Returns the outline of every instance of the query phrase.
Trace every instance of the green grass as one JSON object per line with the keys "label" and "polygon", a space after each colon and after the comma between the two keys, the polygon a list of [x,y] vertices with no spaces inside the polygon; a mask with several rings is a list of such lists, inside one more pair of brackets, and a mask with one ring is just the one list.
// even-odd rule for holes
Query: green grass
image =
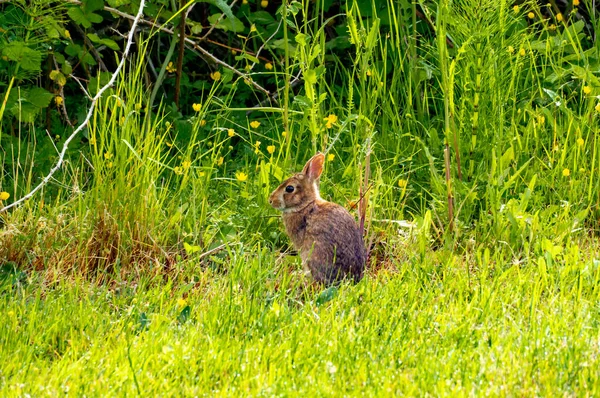
{"label": "green grass", "polygon": [[420,262],[408,258],[366,277],[361,283],[323,291],[305,283],[268,250],[252,247],[253,254],[234,253],[226,274],[209,265],[190,261],[178,281],[152,280],[118,281],[109,286],[61,280],[43,285],[24,280],[11,284],[6,278],[1,292],[0,357],[0,396],[88,395],[228,395],[384,395],[393,394],[461,396],[470,395],[537,395],[548,396],[598,394],[600,383],[598,281],[600,266],[589,254],[598,246],[581,251],[574,243],[543,272],[539,264],[514,264],[500,255],[479,253],[475,256],[458,256],[444,252]]}

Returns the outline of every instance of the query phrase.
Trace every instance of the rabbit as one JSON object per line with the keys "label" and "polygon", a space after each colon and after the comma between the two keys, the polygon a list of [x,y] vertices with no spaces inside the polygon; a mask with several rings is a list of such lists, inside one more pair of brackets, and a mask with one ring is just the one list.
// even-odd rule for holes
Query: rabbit
{"label": "rabbit", "polygon": [[348,277],[357,282],[362,278],[367,256],[361,233],[355,220],[345,208],[337,204],[323,200],[319,193],[319,179],[322,172],[325,155],[317,152],[306,164],[303,170],[283,182],[270,195],[269,202],[273,208],[282,211],[282,218],[287,234],[300,254],[304,267],[308,269],[315,281],[327,285],[335,284]]}

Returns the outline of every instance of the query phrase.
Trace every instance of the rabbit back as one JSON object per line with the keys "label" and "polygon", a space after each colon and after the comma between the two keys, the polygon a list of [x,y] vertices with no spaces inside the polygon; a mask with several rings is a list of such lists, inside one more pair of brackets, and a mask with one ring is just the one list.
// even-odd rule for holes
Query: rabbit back
{"label": "rabbit back", "polygon": [[354,219],[346,209],[337,204],[320,200],[315,202],[299,212],[287,213],[283,215],[286,230],[294,245],[300,252],[303,262],[307,266],[315,280],[327,284],[334,283],[349,276],[356,281],[362,279],[366,258],[366,252],[360,231]]}

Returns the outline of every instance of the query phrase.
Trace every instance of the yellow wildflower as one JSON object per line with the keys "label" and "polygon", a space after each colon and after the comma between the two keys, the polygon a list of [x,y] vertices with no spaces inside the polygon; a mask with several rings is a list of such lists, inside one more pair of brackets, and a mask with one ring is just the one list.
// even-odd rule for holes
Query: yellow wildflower
{"label": "yellow wildflower", "polygon": [[586,86],[583,87],[583,90],[585,94],[590,94],[592,92],[592,88],[591,87],[586,85]]}
{"label": "yellow wildflower", "polygon": [[521,48],[519,52],[519,55],[524,56],[526,55],[526,50],[523,48]]}
{"label": "yellow wildflower", "polygon": [[217,166],[221,166],[222,165],[224,161],[224,157],[219,157],[217,160]]}
{"label": "yellow wildflower", "polygon": [[196,112],[200,112],[201,110],[202,105],[198,103],[194,103],[192,106],[194,111]]}
{"label": "yellow wildflower", "polygon": [[113,162],[112,161],[108,163],[107,166],[108,168],[112,168],[113,166]]}
{"label": "yellow wildflower", "polygon": [[582,146],[584,145],[584,141],[583,138],[579,137],[581,138],[576,139],[578,140],[576,141],[578,146]]}
{"label": "yellow wildflower", "polygon": [[327,128],[332,128],[333,124],[337,122],[338,119],[336,115],[335,114],[331,114],[327,117],[323,119],[327,122],[326,125]]}
{"label": "yellow wildflower", "polygon": [[252,121],[250,124],[251,127],[256,129],[257,128],[262,124],[258,121]]}
{"label": "yellow wildflower", "polygon": [[562,13],[558,13],[556,16],[557,21],[561,22],[563,21],[563,17]]}
{"label": "yellow wildflower", "polygon": [[579,5],[580,3],[580,1],[578,0],[573,0],[573,6],[575,6],[575,7]]}
{"label": "yellow wildflower", "polygon": [[109,152],[107,152],[104,154],[104,158],[107,159],[107,160],[112,158],[113,156],[113,154]]}
{"label": "yellow wildflower", "polygon": [[539,124],[541,125],[545,124],[545,117],[543,115],[539,115],[537,119]]}
{"label": "yellow wildflower", "polygon": [[406,188],[407,184],[407,180],[403,179],[399,179],[401,180],[398,180],[398,186],[403,189]]}
{"label": "yellow wildflower", "polygon": [[168,142],[164,143],[168,146],[167,147],[171,148],[173,145],[173,143]]}
{"label": "yellow wildflower", "polygon": [[216,81],[220,80],[221,76],[221,73],[218,71],[216,71],[210,74],[211,79],[212,79]]}
{"label": "yellow wildflower", "polygon": [[600,103],[599,103],[595,106],[595,110],[598,112],[600,112]]}
{"label": "yellow wildflower", "polygon": [[191,161],[187,160],[182,163],[182,167],[184,170],[188,170],[191,166]]}
{"label": "yellow wildflower", "polygon": [[562,175],[565,177],[569,177],[570,175],[570,170],[567,168],[565,168],[564,170],[563,168]]}
{"label": "yellow wildflower", "polygon": [[179,175],[183,174],[183,170],[182,167],[178,166],[175,166],[173,170],[175,174]]}
{"label": "yellow wildflower", "polygon": [[228,128],[228,136],[230,137],[234,137],[235,135],[235,130],[230,128],[229,130]]}
{"label": "yellow wildflower", "polygon": [[204,127],[206,124],[207,123],[205,119],[202,119],[199,124],[200,124],[201,127]]}
{"label": "yellow wildflower", "polygon": [[532,12],[530,12],[527,14],[530,19],[534,19],[535,18],[535,14]]}
{"label": "yellow wildflower", "polygon": [[173,73],[177,70],[176,69],[173,64],[173,62],[169,62],[169,63],[166,68],[167,72],[169,73]]}
{"label": "yellow wildflower", "polygon": [[250,32],[253,33],[251,32],[256,32],[257,29],[256,28],[255,24],[252,24],[250,28]]}
{"label": "yellow wildflower", "polygon": [[270,70],[274,69],[273,68],[273,64],[269,62],[268,61],[265,65],[265,69]]}
{"label": "yellow wildflower", "polygon": [[260,2],[262,8],[266,8],[268,5],[268,1],[266,0],[262,0],[261,3]]}
{"label": "yellow wildflower", "polygon": [[548,28],[548,29],[552,31],[556,30],[556,25],[554,24],[550,24]]}
{"label": "yellow wildflower", "polygon": [[186,306],[187,302],[184,298],[179,298],[177,301],[177,305],[178,307],[182,307]]}
{"label": "yellow wildflower", "polygon": [[235,173],[235,176],[238,181],[243,182],[247,180],[248,179],[248,175],[245,173],[240,171]]}
{"label": "yellow wildflower", "polygon": [[2,201],[7,200],[10,196],[11,195],[7,192],[3,191],[4,192],[0,192],[0,201]]}
{"label": "yellow wildflower", "polygon": [[243,5],[247,5],[248,4],[248,0],[243,0],[242,3]]}
{"label": "yellow wildflower", "polygon": [[273,154],[275,152],[276,148],[274,145],[269,145],[271,146],[267,146],[267,151],[269,154]]}
{"label": "yellow wildflower", "polygon": [[328,154],[327,159],[330,163],[331,162],[335,159],[335,155],[334,153],[329,153],[331,154]]}
{"label": "yellow wildflower", "polygon": [[366,75],[369,77],[373,76],[372,75],[372,71],[369,69],[368,71],[367,69]]}
{"label": "yellow wildflower", "polygon": [[284,139],[287,135],[287,131],[283,131],[281,134],[283,138],[284,136]]}
{"label": "yellow wildflower", "polygon": [[61,106],[63,103],[63,98],[60,96],[56,96],[55,98],[55,102],[57,106]]}
{"label": "yellow wildflower", "polygon": [[513,54],[515,50],[513,46],[508,46],[507,50],[509,54]]}
{"label": "yellow wildflower", "polygon": [[64,32],[64,36],[69,39],[71,38],[71,34],[70,34],[69,30],[65,30]]}
{"label": "yellow wildflower", "polygon": [[517,14],[519,13],[520,9],[521,8],[517,5],[516,4],[513,8],[514,13]]}
{"label": "yellow wildflower", "polygon": [[199,177],[203,177],[205,176],[205,172],[204,171],[200,171],[198,174]]}

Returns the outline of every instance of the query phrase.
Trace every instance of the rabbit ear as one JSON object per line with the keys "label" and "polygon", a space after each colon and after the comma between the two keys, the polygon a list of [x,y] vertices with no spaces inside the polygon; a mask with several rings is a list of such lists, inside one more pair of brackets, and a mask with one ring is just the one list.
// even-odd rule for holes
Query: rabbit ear
{"label": "rabbit ear", "polygon": [[302,172],[305,175],[311,180],[317,180],[320,176],[323,170],[323,165],[325,157],[324,154],[319,152],[310,159],[306,164]]}

